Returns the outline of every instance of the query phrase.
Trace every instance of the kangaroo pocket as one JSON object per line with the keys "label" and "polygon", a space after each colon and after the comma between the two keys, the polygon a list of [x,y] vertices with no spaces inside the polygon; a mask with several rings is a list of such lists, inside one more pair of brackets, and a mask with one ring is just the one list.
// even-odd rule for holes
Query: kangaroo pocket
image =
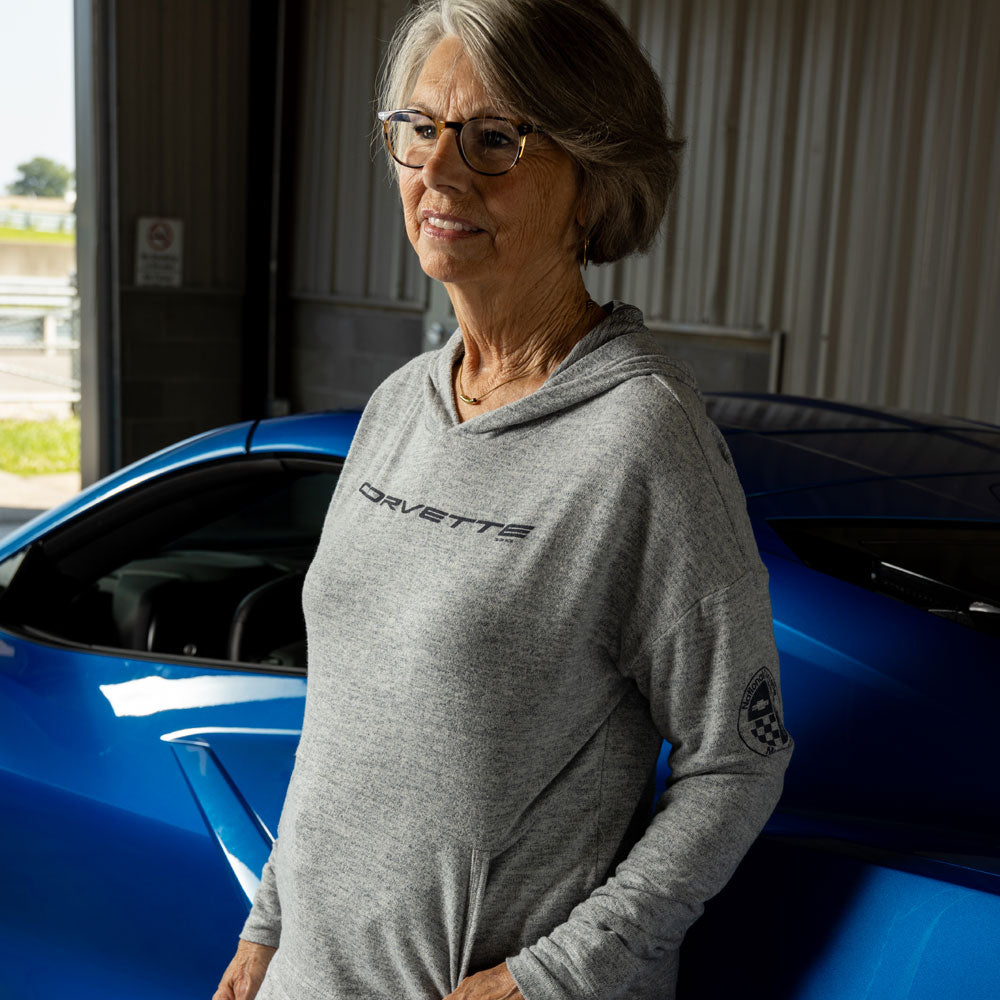
{"label": "kangaroo pocket", "polygon": [[383,997],[395,1000],[429,1000],[450,994],[468,971],[490,870],[489,854],[464,845],[423,824],[419,827],[390,811],[339,812],[301,802],[279,832],[276,872],[282,911],[281,948],[290,960],[283,967],[307,970],[312,983],[330,984],[331,998]]}
{"label": "kangaroo pocket", "polygon": [[518,839],[490,856],[488,878],[484,879],[472,923],[471,948],[468,952],[468,969],[473,972],[492,967],[537,941],[567,919],[573,908],[590,894],[603,879],[595,865],[593,826],[578,822],[575,827],[555,815],[544,822],[527,824],[521,831]]}
{"label": "kangaroo pocket", "polygon": [[456,988],[461,981],[470,971],[470,964],[479,934],[490,870],[490,858],[487,853],[473,848],[470,855],[470,866],[466,908],[464,916],[458,965],[452,967],[452,991]]}

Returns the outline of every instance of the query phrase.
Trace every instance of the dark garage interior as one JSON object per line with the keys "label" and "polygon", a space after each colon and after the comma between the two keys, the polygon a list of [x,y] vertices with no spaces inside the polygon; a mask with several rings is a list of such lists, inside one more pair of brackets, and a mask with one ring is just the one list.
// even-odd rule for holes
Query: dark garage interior
{"label": "dark garage interior", "polygon": [[[243,418],[330,407],[360,407],[380,380],[448,327],[447,300],[424,278],[406,242],[388,172],[373,136],[373,85],[382,48],[405,4],[402,0],[139,0],[80,0],[76,3],[80,286],[82,308],[84,481],[189,434]],[[664,82],[677,127],[688,140],[680,185],[662,237],[650,255],[588,272],[594,298],[632,300],[679,356],[692,360],[704,388],[770,390],[998,420],[1000,209],[1000,68],[989,47],[1000,34],[1000,7],[986,0],[904,0],[730,4],[727,0],[618,0],[617,7],[648,50]],[[183,257],[180,287],[149,287],[136,283],[137,220],[152,217],[183,222]]]}
{"label": "dark garage interior", "polygon": [[[1000,816],[993,721],[1000,676],[1000,2],[984,0],[450,0],[449,22],[420,21],[393,59],[401,80],[385,108],[372,96],[390,37],[413,0],[52,0],[0,6],[19,125],[0,129],[27,144],[29,115],[52,126],[39,95],[59,68],[77,156],[59,190],[24,190],[33,160],[0,201],[0,806],[1,997],[172,1000],[181,996],[481,1000],[629,997],[683,1000],[765,996],[779,1000],[925,1000],[1000,996]],[[657,78],[684,144],[667,138]],[[666,188],[680,144],[680,178],[661,226]],[[660,225],[650,253],[596,266],[644,242]]]}

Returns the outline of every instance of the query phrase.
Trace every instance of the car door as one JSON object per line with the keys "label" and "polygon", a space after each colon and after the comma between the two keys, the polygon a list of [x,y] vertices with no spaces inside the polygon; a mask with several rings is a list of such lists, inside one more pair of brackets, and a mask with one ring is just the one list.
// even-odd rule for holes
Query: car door
{"label": "car door", "polygon": [[299,593],[339,471],[339,460],[272,453],[230,457],[170,471],[120,490],[0,561],[0,932],[0,997],[9,998],[210,997],[233,949],[276,826],[301,723],[305,685],[304,636]]}

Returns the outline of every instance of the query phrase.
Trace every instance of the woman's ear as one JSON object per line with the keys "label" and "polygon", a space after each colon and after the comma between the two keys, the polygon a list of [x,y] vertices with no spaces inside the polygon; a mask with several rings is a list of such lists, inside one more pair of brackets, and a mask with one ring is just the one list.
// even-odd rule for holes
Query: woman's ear
{"label": "woman's ear", "polygon": [[579,165],[575,164],[577,175],[577,197],[574,218],[582,234],[586,234],[590,227],[591,199],[587,181]]}

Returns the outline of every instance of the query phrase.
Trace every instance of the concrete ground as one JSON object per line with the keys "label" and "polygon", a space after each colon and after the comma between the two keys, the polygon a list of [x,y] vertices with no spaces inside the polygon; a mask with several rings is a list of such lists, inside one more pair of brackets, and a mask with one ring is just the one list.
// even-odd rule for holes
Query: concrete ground
{"label": "concrete ground", "polygon": [[23,477],[0,471],[0,539],[30,519],[70,498],[80,490],[80,473],[64,473]]}

